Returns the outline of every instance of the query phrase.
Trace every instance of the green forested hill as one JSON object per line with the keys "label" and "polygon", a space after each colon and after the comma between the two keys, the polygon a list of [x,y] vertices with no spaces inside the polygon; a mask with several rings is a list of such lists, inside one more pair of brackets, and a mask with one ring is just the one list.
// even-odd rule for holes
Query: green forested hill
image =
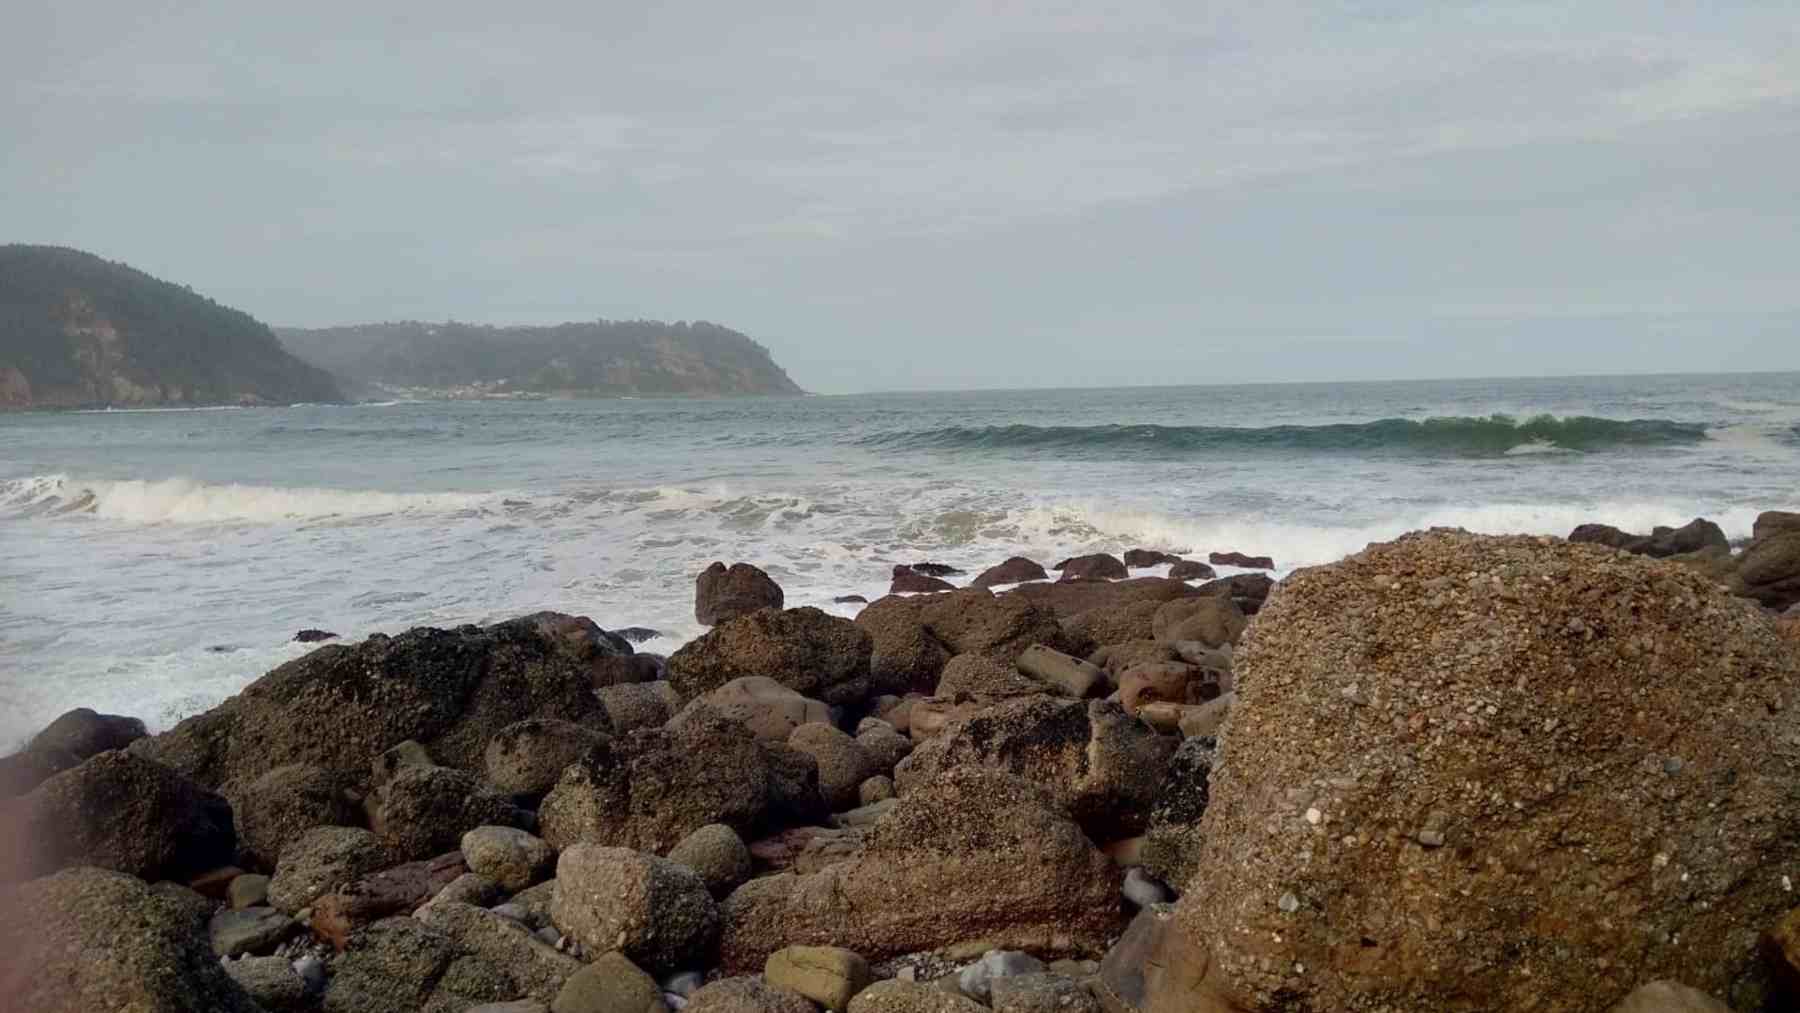
{"label": "green forested hill", "polygon": [[348,383],[443,389],[477,386],[494,391],[600,395],[719,395],[803,393],[763,346],[735,330],[703,322],[597,321],[545,326],[494,327],[457,323],[395,322],[310,330],[281,329],[282,340],[298,355],[329,370]]}
{"label": "green forested hill", "polygon": [[244,313],[134,269],[72,248],[4,244],[0,249],[0,408],[291,403],[342,399],[337,386],[329,374],[290,355],[268,327]]}

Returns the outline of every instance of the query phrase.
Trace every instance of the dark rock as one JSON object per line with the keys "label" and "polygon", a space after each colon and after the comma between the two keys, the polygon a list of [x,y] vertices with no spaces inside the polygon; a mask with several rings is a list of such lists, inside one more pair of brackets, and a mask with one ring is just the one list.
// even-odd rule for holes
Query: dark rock
{"label": "dark rock", "polygon": [[1177,741],[1157,734],[1128,715],[1115,703],[1040,696],[1002,701],[950,723],[936,737],[918,744],[911,755],[895,769],[895,781],[902,798],[962,766],[1010,774],[1042,787],[1098,840],[1112,840],[1141,832]]}
{"label": "dark rock", "polygon": [[1019,672],[1015,666],[981,654],[966,654],[954,657],[945,665],[935,691],[936,696],[953,699],[997,700],[1010,697],[1034,695],[1046,692],[1043,685]]}
{"label": "dark rock", "polygon": [[1759,541],[1781,532],[1792,531],[1800,531],[1800,512],[1766,511],[1758,516],[1753,524],[1752,541]]}
{"label": "dark rock", "polygon": [[356,806],[346,797],[347,777],[306,764],[290,764],[270,771],[247,783],[236,779],[222,786],[221,792],[231,804],[239,837],[239,855],[248,867],[267,870],[275,868],[283,846],[315,826],[351,826],[362,822]]}
{"label": "dark rock", "polygon": [[666,681],[606,686],[595,691],[607,723],[615,733],[622,734],[635,730],[660,727],[671,719],[683,702],[679,693]]}
{"label": "dark rock", "polygon": [[1047,580],[1049,575],[1042,566],[1033,560],[1024,557],[1014,556],[995,566],[985,570],[970,582],[970,587],[987,588],[997,585],[1010,584]]}
{"label": "dark rock", "polygon": [[0,800],[15,798],[28,793],[56,774],[79,765],[81,761],[72,754],[24,751],[0,759]]}
{"label": "dark rock", "polygon": [[584,628],[553,636],[541,631],[550,622],[538,616],[485,628],[468,626],[453,630],[419,628],[396,637],[374,636],[356,645],[328,644],[279,667],[215,709],[183,721],[171,731],[134,743],[133,751],[168,764],[206,785],[215,785],[234,778],[254,778],[285,764],[303,763],[366,778],[368,759],[409,738],[424,744],[439,761],[462,770],[481,771],[485,745],[500,728],[530,717],[552,717],[584,723],[601,716],[581,654],[591,660],[606,642],[583,642]]}
{"label": "dark rock", "polygon": [[1198,561],[1182,559],[1172,564],[1167,576],[1171,579],[1187,581],[1187,580],[1202,579],[1210,580],[1216,577],[1216,573],[1211,566]]}
{"label": "dark rock", "polygon": [[313,933],[343,950],[357,931],[380,920],[398,915],[409,915],[469,871],[460,852],[451,852],[431,859],[406,863],[358,877],[348,882],[331,884],[330,890],[311,902]]}
{"label": "dark rock", "polygon": [[715,626],[765,608],[780,610],[784,603],[784,592],[762,569],[746,563],[735,563],[728,568],[721,562],[714,562],[696,577],[695,617],[697,622],[709,626]]}
{"label": "dark rock", "polygon": [[27,795],[6,801],[0,813],[0,881],[30,878],[72,865],[94,866],[148,879],[186,880],[203,871],[232,863],[237,842],[229,803],[167,767],[118,750],[98,754],[77,766],[49,778]]}
{"label": "dark rock", "polygon": [[484,756],[487,783],[503,792],[527,798],[540,797],[554,786],[564,770],[607,739],[606,733],[594,727],[553,719],[528,719],[502,728],[487,744]]}
{"label": "dark rock", "polygon": [[710,823],[724,823],[743,833],[754,829],[764,817],[771,803],[770,768],[764,752],[746,728],[713,712],[696,712],[672,728],[637,731],[602,744],[565,771],[555,788],[545,797],[539,811],[542,836],[559,850],[582,841],[663,854],[692,832]]}
{"label": "dark rock", "polygon": [[414,917],[420,923],[445,935],[464,950],[505,971],[515,986],[514,993],[542,1002],[554,1000],[570,978],[583,969],[581,961],[539,940],[523,925],[470,904],[452,901],[435,901],[419,910]]}
{"label": "dark rock", "polygon": [[1165,602],[1153,599],[1144,599],[1094,608],[1065,619],[1061,622],[1065,630],[1092,643],[1106,645],[1153,638],[1153,618]]}
{"label": "dark rock", "polygon": [[315,827],[284,847],[268,888],[268,898],[271,905],[289,914],[294,914],[340,886],[393,863],[377,837],[368,830],[344,827]]}
{"label": "dark rock", "polygon": [[140,719],[117,715],[104,715],[87,708],[78,708],[62,714],[33,738],[27,748],[29,752],[72,756],[78,760],[85,760],[102,752],[124,748],[147,735],[144,723]]}
{"label": "dark rock", "polygon": [[407,767],[432,767],[439,766],[424,746],[414,740],[406,740],[382,752],[371,763],[371,787],[378,787],[387,783]]}
{"label": "dark rock", "polygon": [[871,693],[889,693],[900,695],[915,691],[930,692],[952,653],[924,624],[922,614],[928,598],[889,595],[861,609],[854,622],[871,637]]}
{"label": "dark rock", "polygon": [[905,565],[896,565],[892,572],[892,582],[889,590],[889,594],[912,593],[927,593],[954,590],[954,585],[936,577],[920,573]]}
{"label": "dark rock", "polygon": [[832,599],[834,604],[868,604],[868,599],[861,595],[851,595],[837,596]]}
{"label": "dark rock", "polygon": [[253,907],[241,910],[225,909],[213,915],[207,928],[214,953],[223,958],[233,958],[250,954],[267,954],[299,929],[299,923],[271,907]]}
{"label": "dark rock", "polygon": [[1202,595],[1163,603],[1152,619],[1152,632],[1155,639],[1171,644],[1184,641],[1197,641],[1209,647],[1216,647],[1237,643],[1247,625],[1247,618],[1231,598],[1209,595]]}
{"label": "dark rock", "polygon": [[1274,569],[1275,565],[1271,557],[1265,556],[1253,556],[1234,551],[1227,552],[1213,552],[1209,554],[1209,562],[1214,565],[1226,565],[1244,568],[1270,570]]}
{"label": "dark rock", "polygon": [[768,805],[760,826],[787,826],[815,823],[824,819],[829,813],[820,784],[820,777],[817,762],[813,757],[782,742],[758,741],[756,745],[767,769]]}
{"label": "dark rock", "polygon": [[1200,592],[1182,581],[1159,577],[1145,576],[1116,581],[1087,581],[1028,583],[1003,593],[1001,599],[1023,599],[1063,620],[1091,610],[1145,600],[1167,601],[1174,598],[1192,596]]}
{"label": "dark rock", "polygon": [[1128,569],[1122,561],[1108,553],[1097,553],[1071,558],[1057,567],[1061,574],[1060,580],[1066,582],[1082,580],[1112,580],[1123,579],[1129,576]]}
{"label": "dark rock", "polygon": [[326,1013],[413,1013],[417,1011],[460,1010],[480,1003],[507,1000],[517,995],[517,985],[503,970],[472,954],[443,933],[409,917],[391,917],[371,924],[356,932],[337,961],[322,1004]]}
{"label": "dark rock", "polygon": [[640,644],[667,635],[662,631],[650,628],[632,626],[618,629],[611,631],[616,635],[623,638],[632,644]]}
{"label": "dark rock", "polygon": [[1635,535],[1604,524],[1585,524],[1577,527],[1568,537],[1569,542],[1603,545],[1635,554],[1661,558],[1713,549],[1729,552],[1729,541],[1717,525],[1702,518],[1697,518],[1680,528],[1657,527],[1648,535]]}
{"label": "dark rock", "polygon": [[998,596],[984,589],[963,589],[954,592],[922,598],[918,615],[926,630],[955,654],[975,653],[1012,663],[1029,647],[1038,644],[1070,654],[1084,655],[1091,646],[1064,630],[1051,613],[1013,592]]}
{"label": "dark rock", "polygon": [[651,682],[666,677],[666,659],[659,655],[651,653],[635,653],[627,655],[616,655],[596,657],[588,663],[590,681],[596,690],[613,686]]}
{"label": "dark rock", "polygon": [[464,861],[471,871],[492,881],[508,894],[525,889],[547,878],[553,873],[557,853],[543,840],[515,827],[483,826],[471,830],[462,836],[460,848]]}
{"label": "dark rock", "polygon": [[787,740],[789,746],[813,757],[818,766],[820,791],[827,805],[834,811],[847,810],[857,805],[858,789],[862,782],[880,771],[877,764],[852,736],[829,724],[809,723],[796,728]]}
{"label": "dark rock", "polygon": [[1167,564],[1174,564],[1182,561],[1180,557],[1163,551],[1137,548],[1128,551],[1124,554],[1123,561],[1127,568],[1144,568]]}
{"label": "dark rock", "polygon": [[245,958],[227,962],[223,965],[226,972],[250,997],[259,1007],[272,1013],[298,1013],[312,1006],[305,982],[294,969],[292,960],[279,956]]}
{"label": "dark rock", "polygon": [[1251,573],[1216,579],[1193,590],[1195,594],[1230,598],[1246,616],[1255,615],[1272,592],[1276,582],[1266,574]]}
{"label": "dark rock", "polygon": [[687,701],[744,676],[766,676],[807,696],[835,705],[854,705],[869,695],[870,636],[853,622],[810,607],[781,611],[765,609],[726,622],[672,654],[668,664],[669,682]]}
{"label": "dark rock", "polygon": [[735,679],[697,699],[670,721],[679,722],[688,714],[703,708],[740,724],[759,740],[785,742],[795,729],[806,723],[830,721],[830,709],[821,701],[810,699],[770,678],[754,676]]}
{"label": "dark rock", "polygon": [[293,642],[306,643],[316,643],[339,638],[338,634],[325,630],[313,628],[307,628],[299,631],[293,638]]}
{"label": "dark rock", "polygon": [[528,816],[516,807],[510,797],[487,788],[466,772],[445,767],[406,767],[365,801],[370,828],[394,857],[407,862],[454,850],[465,832],[480,826],[524,826]]}
{"label": "dark rock", "polygon": [[1198,871],[1199,829],[1209,801],[1209,782],[1217,752],[1215,740],[1208,738],[1187,738],[1174,753],[1154,794],[1141,855],[1144,867],[1166,883],[1181,885],[1189,882]]}
{"label": "dark rock", "polygon": [[1775,528],[1772,532],[1754,541],[1742,552],[1732,585],[1734,590],[1773,609],[1784,610],[1800,602],[1800,530],[1789,528]]}
{"label": "dark rock", "polygon": [[965,573],[962,569],[946,564],[926,561],[911,564],[907,567],[918,573],[937,578],[961,575]]}
{"label": "dark rock", "polygon": [[75,868],[31,881],[0,895],[0,1007],[25,1013],[92,1013],[97,1010],[138,1011],[206,1011],[210,1013],[260,1013],[252,999],[225,972],[193,917],[130,875],[93,868]]}

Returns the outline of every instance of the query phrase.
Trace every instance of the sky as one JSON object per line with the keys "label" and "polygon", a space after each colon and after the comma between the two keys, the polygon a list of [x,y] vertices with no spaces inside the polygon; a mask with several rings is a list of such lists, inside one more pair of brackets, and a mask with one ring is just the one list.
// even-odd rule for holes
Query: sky
{"label": "sky", "polygon": [[181,283],[276,325],[317,326],[401,318],[531,324],[595,318],[711,319],[759,339],[803,386],[816,392],[1800,368],[1800,19],[1787,3],[1639,2],[1040,3],[540,2],[247,3],[242,0],[11,0],[0,44],[0,240],[77,246]]}

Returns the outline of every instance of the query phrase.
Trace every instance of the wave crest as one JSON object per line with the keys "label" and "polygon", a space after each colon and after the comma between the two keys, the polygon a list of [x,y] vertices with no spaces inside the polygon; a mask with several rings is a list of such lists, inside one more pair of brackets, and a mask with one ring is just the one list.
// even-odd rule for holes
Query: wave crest
{"label": "wave crest", "polygon": [[0,481],[0,508],[16,516],[81,514],[134,523],[209,523],[299,521],[415,513],[441,513],[479,509],[494,502],[490,495],[450,493],[398,493],[320,488],[207,483],[184,478],[153,480],[93,480],[55,474]]}

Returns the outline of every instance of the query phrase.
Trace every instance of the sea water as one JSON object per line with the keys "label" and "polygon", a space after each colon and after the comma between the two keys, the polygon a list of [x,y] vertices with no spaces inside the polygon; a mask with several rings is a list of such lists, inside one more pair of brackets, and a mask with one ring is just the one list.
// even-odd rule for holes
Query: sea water
{"label": "sea water", "polygon": [[214,704],[307,647],[291,641],[301,627],[323,627],[350,639],[422,625],[483,623],[544,608],[588,615],[605,627],[644,626],[664,632],[641,649],[670,652],[702,631],[693,618],[693,576],[713,560],[756,562],[784,587],[788,602],[855,614],[834,597],[884,593],[893,564],[932,559],[975,571],[1017,553],[1048,563],[1074,553],[1147,547],[1200,557],[1219,549],[1272,555],[1281,571],[1327,562],[1411,529],[1447,524],[1482,532],[1563,534],[1589,520],[1636,530],[1707,516],[1741,539],[1761,509],[1800,509],[1800,374],[1770,374],[860,395],[776,399],[398,403],[225,410],[0,415],[0,749],[74,705],[137,715],[159,728]]}

